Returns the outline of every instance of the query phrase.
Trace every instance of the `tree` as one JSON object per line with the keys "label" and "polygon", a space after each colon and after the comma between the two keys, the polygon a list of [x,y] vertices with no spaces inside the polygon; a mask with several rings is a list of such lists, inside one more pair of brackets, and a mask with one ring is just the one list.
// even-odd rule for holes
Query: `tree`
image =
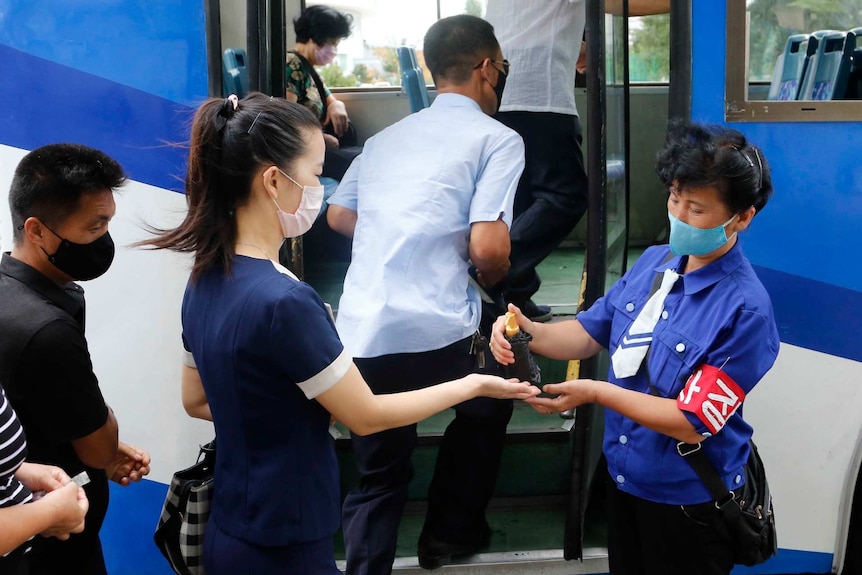
{"label": "tree", "polygon": [[359,83],[369,83],[372,79],[367,67],[365,64],[356,64],[351,74],[356,78]]}
{"label": "tree", "polygon": [[641,26],[632,31],[630,45],[630,80],[635,81],[668,81],[669,77],[670,44],[669,37],[670,24],[669,15],[663,14],[640,18]]}
{"label": "tree", "polygon": [[358,85],[357,78],[353,75],[346,75],[337,63],[333,62],[319,70],[319,74],[324,83],[328,87],[354,87]]}
{"label": "tree", "polygon": [[465,0],[464,14],[470,15],[478,17],[483,17],[483,11],[482,4],[477,0]]}

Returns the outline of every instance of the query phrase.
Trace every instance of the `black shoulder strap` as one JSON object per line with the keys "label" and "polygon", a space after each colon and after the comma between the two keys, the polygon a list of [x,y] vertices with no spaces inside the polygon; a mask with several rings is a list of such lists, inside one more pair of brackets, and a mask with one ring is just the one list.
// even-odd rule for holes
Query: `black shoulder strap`
{"label": "black shoulder strap", "polygon": [[307,59],[296,51],[292,50],[288,52],[295,54],[297,56],[306,72],[310,75],[316,87],[321,99],[322,105],[322,116],[325,121],[327,111],[327,104],[324,84],[323,83],[318,73]]}
{"label": "black shoulder strap", "polygon": [[677,445],[677,450],[694,471],[706,487],[720,511],[731,516],[740,512],[740,508],[735,502],[735,496],[724,484],[719,474],[706,456],[701,443],[691,444],[680,442]]}
{"label": "black shoulder strap", "polygon": [[[734,497],[724,484],[720,476],[708,459],[702,447],[702,443],[694,444],[679,442],[677,446],[677,451],[692,468],[704,484],[720,510],[724,513],[738,513],[740,508],[736,505],[727,504],[734,501]],[[651,381],[648,367],[649,351],[648,349],[644,362],[644,366],[651,395],[657,396],[661,395]],[[649,298],[659,290],[663,277],[663,273],[657,273],[650,290]],[[666,263],[674,257],[671,252],[662,263]]]}

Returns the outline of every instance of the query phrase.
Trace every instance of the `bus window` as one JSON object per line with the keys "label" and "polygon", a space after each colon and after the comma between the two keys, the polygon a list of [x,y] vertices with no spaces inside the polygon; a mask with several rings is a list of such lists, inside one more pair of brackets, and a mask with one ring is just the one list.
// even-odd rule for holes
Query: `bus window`
{"label": "bus window", "polygon": [[[854,96],[846,90],[857,35],[846,31],[862,26],[862,1],[819,3],[816,11],[804,3],[777,2],[762,0],[727,0],[726,73],[726,90],[725,115],[728,121],[856,121],[862,113],[862,102],[847,99]],[[791,62],[799,77],[790,77],[786,71]],[[811,39],[796,43],[787,41],[800,36]],[[806,83],[812,85],[807,91],[802,88]],[[827,41],[819,41],[829,34]]]}

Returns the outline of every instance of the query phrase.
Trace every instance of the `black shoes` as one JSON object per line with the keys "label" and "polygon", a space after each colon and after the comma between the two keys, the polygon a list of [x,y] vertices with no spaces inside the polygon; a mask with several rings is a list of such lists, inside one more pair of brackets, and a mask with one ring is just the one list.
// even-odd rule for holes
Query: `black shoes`
{"label": "black shoes", "polygon": [[553,315],[552,310],[550,306],[537,304],[531,299],[527,299],[522,306],[515,302],[512,302],[520,309],[523,314],[533,321],[542,323],[550,320]]}
{"label": "black shoes", "polygon": [[491,530],[487,527],[476,541],[464,543],[452,543],[440,540],[423,530],[418,543],[418,561],[421,568],[431,570],[452,563],[455,558],[474,554],[489,544],[491,536]]}

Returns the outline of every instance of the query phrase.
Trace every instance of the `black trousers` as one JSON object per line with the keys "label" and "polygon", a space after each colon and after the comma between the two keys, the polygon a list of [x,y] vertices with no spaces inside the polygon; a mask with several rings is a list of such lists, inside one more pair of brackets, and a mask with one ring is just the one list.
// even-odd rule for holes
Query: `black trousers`
{"label": "black trousers", "polygon": [[525,168],[518,185],[513,212],[514,220],[510,231],[511,241],[510,269],[505,288],[505,299],[519,305],[534,295],[539,289],[541,281],[535,269],[570,233],[587,209],[588,187],[581,146],[582,136],[580,123],[577,116],[557,113],[512,111],[499,113],[494,117],[520,134],[525,142]]}
{"label": "black trousers", "polygon": [[723,518],[713,502],[684,506],[655,503],[629,494],[618,489],[614,481],[605,472],[607,487],[608,544],[610,575],[728,575],[733,567],[733,557],[730,540]]}
{"label": "black trousers", "polygon": [[[428,495],[428,509],[423,530],[441,540],[455,543],[479,541],[487,528],[485,511],[494,489],[505,439],[507,425],[513,410],[512,401],[477,398],[455,406],[456,416],[444,433]],[[343,507],[343,523],[348,575],[378,575],[390,573],[395,556],[398,529],[408,493],[408,484],[412,476],[411,456],[417,440],[416,424],[365,436],[353,436],[352,443],[360,474],[359,485],[347,495]],[[377,394],[413,390],[461,377],[476,370],[475,356],[469,354],[470,342],[469,338],[441,349],[427,352],[398,354],[354,360],[370,388]]]}

